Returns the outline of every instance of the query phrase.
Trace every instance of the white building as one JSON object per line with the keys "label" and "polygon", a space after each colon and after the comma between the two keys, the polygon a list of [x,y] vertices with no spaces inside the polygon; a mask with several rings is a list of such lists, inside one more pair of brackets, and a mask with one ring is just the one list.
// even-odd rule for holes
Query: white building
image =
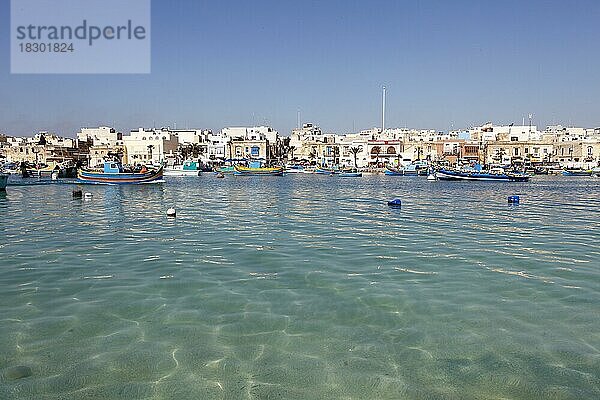
{"label": "white building", "polygon": [[137,130],[132,130],[129,135],[123,136],[123,143],[126,150],[126,158],[123,162],[132,164],[141,163],[162,163],[168,160],[176,157],[179,143],[177,135],[170,132],[168,128],[154,129],[148,129],[140,128]]}
{"label": "white building", "polygon": [[90,140],[92,142],[92,146],[113,146],[122,145],[122,132],[117,132],[114,128],[102,126],[103,127],[91,128],[81,128],[80,132],[77,133],[77,139],[81,141],[86,141]]}

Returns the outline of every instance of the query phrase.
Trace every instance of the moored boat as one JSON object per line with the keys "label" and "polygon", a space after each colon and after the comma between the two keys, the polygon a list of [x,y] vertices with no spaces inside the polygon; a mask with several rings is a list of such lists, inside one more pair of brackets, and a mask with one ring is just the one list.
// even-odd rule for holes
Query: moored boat
{"label": "moored boat", "polygon": [[386,168],[384,172],[385,175],[392,176],[400,176],[404,175],[403,171],[400,169],[390,166],[386,166]]}
{"label": "moored boat", "polygon": [[530,176],[526,174],[509,172],[505,172],[501,169],[485,171],[483,170],[456,170],[441,168],[436,171],[435,174],[436,178],[440,180],[457,180],[492,181],[522,182],[529,181]]}
{"label": "moored boat", "polygon": [[593,172],[593,170],[575,169],[565,169],[561,172],[563,176],[592,176]]}
{"label": "moored boat", "polygon": [[593,176],[594,175],[598,177],[600,177],[600,166],[598,167],[596,167],[592,169]]}
{"label": "moored boat", "polygon": [[301,173],[305,172],[305,170],[304,166],[300,165],[288,165],[285,169],[285,173]]}
{"label": "moored boat", "polygon": [[114,162],[105,162],[103,170],[80,169],[78,172],[78,181],[81,183],[104,184],[139,184],[155,182],[161,180],[163,176],[163,167],[153,168],[147,169],[149,168],[144,167],[138,172],[129,171],[125,170],[121,164],[113,161]]}
{"label": "moored boat", "polygon": [[197,162],[193,161],[186,161],[180,165],[176,165],[172,167],[166,167],[164,170],[164,176],[175,176],[179,177],[192,176],[199,176],[201,171],[200,170]]}
{"label": "moored boat", "polygon": [[216,168],[215,172],[216,171],[218,173],[226,174],[235,172],[235,170],[234,166],[223,166]]}
{"label": "moored boat", "polygon": [[279,176],[283,175],[283,167],[246,167],[237,165],[233,167],[235,168],[234,175],[239,176],[265,175],[270,176]]}
{"label": "moored boat", "polygon": [[337,173],[337,176],[342,177],[362,177],[362,173],[357,171],[345,171]]}
{"label": "moored boat", "polygon": [[332,168],[316,168],[314,172],[315,174],[328,175],[335,174],[336,172],[336,170]]}

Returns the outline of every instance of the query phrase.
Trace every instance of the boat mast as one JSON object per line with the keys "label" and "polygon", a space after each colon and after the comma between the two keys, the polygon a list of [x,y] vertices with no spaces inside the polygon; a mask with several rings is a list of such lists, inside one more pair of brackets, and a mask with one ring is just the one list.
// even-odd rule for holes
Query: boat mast
{"label": "boat mast", "polygon": [[383,86],[382,99],[382,134],[385,130],[385,117],[386,99],[386,88],[387,87]]}

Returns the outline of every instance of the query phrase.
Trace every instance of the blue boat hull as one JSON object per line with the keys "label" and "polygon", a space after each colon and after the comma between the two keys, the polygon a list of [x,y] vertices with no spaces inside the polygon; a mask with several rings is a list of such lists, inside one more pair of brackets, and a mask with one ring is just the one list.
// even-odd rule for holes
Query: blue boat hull
{"label": "blue boat hull", "polygon": [[592,170],[564,170],[562,173],[563,176],[592,176],[593,172]]}
{"label": "blue boat hull", "polygon": [[523,174],[493,174],[482,172],[466,172],[441,169],[435,173],[436,178],[440,180],[460,180],[483,181],[495,181],[518,182],[524,182],[529,180],[529,175]]}
{"label": "blue boat hull", "polygon": [[95,184],[140,184],[156,182],[162,179],[163,175],[163,168],[161,168],[143,173],[110,173],[87,170],[83,169],[78,172],[78,183]]}

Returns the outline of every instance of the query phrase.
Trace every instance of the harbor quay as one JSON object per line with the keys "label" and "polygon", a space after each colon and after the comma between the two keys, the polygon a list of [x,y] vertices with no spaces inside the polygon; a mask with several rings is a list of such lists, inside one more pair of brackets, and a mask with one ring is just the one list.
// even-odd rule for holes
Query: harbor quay
{"label": "harbor quay", "polygon": [[374,128],[346,134],[325,133],[316,124],[305,123],[284,136],[270,126],[238,127],[226,127],[217,132],[207,129],[139,128],[124,134],[111,127],[84,128],[67,138],[52,132],[40,132],[30,137],[17,137],[0,133],[0,162],[8,169],[16,169],[22,161],[45,171],[57,166],[99,167],[110,156],[118,156],[123,164],[135,165],[144,164],[179,165],[188,160],[194,160],[206,170],[212,170],[223,166],[256,162],[266,166],[280,166],[297,165],[330,168],[353,168],[366,172],[383,172],[386,166],[401,168],[417,162],[446,165],[480,165],[509,168],[513,170],[551,170],[572,169],[591,170],[600,164],[600,128],[583,128],[554,125],[541,130],[535,125],[499,125],[488,123],[466,129],[446,132],[403,128]]}

